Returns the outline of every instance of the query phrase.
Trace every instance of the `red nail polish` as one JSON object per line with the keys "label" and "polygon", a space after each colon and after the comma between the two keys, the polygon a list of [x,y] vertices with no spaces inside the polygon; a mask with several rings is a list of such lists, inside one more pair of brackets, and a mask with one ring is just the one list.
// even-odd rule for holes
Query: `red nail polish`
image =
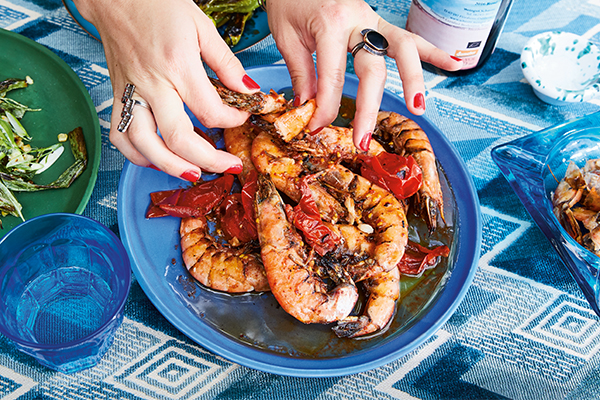
{"label": "red nail polish", "polygon": [[425,101],[423,93],[417,93],[414,98],[414,102],[413,104],[415,108],[425,110]]}
{"label": "red nail polish", "polygon": [[372,132],[368,132],[363,138],[360,143],[360,147],[362,151],[368,152],[369,149],[372,136]]}
{"label": "red nail polish", "polygon": [[462,59],[458,57],[454,56],[451,56],[449,57],[456,61],[462,61]]}
{"label": "red nail polish", "polygon": [[308,133],[308,135],[312,135],[311,136],[318,134],[321,130],[322,132],[323,127],[320,127],[316,129],[315,130]]}
{"label": "red nail polish", "polygon": [[157,171],[162,171],[159,168],[152,164],[151,164],[147,166],[149,167],[147,168],[149,168],[153,169]]}
{"label": "red nail polish", "polygon": [[241,173],[243,169],[243,167],[240,163],[240,165],[235,165],[224,171],[224,173],[237,174]]}
{"label": "red nail polish", "polygon": [[293,106],[296,107],[300,106],[301,104],[301,100],[299,95],[295,95],[294,97]]}
{"label": "red nail polish", "polygon": [[195,170],[188,170],[179,176],[183,179],[192,182],[197,182],[200,176],[199,172]]}
{"label": "red nail polish", "polygon": [[244,75],[243,79],[242,77],[242,80],[244,84],[249,90],[253,90],[260,89],[260,86],[253,80],[247,75]]}

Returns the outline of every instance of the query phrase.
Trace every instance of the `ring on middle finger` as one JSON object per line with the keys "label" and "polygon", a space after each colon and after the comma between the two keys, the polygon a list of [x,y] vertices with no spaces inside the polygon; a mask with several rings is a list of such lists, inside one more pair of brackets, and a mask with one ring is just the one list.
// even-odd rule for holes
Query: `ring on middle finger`
{"label": "ring on middle finger", "polygon": [[383,56],[387,55],[387,50],[389,46],[388,42],[384,36],[375,30],[371,29],[365,29],[361,31],[361,35],[363,36],[362,41],[354,46],[351,52],[352,56],[355,57],[357,52],[362,49],[363,49],[372,54],[378,56]]}

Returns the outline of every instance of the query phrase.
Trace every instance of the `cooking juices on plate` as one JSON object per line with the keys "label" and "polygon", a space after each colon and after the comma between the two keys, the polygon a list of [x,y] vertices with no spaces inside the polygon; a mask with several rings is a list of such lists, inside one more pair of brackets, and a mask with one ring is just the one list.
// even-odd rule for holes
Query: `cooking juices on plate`
{"label": "cooking juices on plate", "polygon": [[[265,339],[273,329],[254,329],[270,323],[267,315],[228,319],[232,324],[219,328],[256,345],[310,353],[326,351],[323,347],[331,343],[332,331],[340,338],[384,337],[387,330],[407,326],[428,304],[434,293],[442,287],[454,231],[453,196],[425,134],[413,121],[393,112],[380,112],[375,137],[368,152],[359,152],[353,144],[351,127],[330,126],[311,133],[305,128],[315,109],[314,99],[296,108],[277,93],[246,95],[231,92],[214,82],[223,100],[234,106],[244,107],[254,115],[243,126],[223,131],[226,150],[240,157],[244,165],[237,190],[231,193],[234,182],[233,176],[227,174],[186,188],[153,193],[147,217],[170,216],[181,217],[181,249],[184,262],[191,275],[206,288],[237,294],[270,290],[271,294],[252,294],[247,299],[251,302],[271,302],[273,313],[285,312],[294,318],[282,319],[291,323],[290,328],[278,327],[277,332],[293,332],[292,327],[300,321],[311,326],[316,335],[306,339],[286,335]],[[199,314],[208,319],[220,309],[214,303],[199,305]],[[226,294],[218,300],[228,301]],[[196,286],[190,286],[192,297]]]}

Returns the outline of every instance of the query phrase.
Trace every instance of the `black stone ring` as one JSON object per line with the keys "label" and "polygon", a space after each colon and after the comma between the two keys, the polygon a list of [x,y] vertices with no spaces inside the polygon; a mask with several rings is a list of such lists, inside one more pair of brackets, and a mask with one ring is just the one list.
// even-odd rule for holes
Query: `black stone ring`
{"label": "black stone ring", "polygon": [[374,55],[379,56],[386,56],[388,47],[388,42],[383,35],[376,31],[372,29],[365,29],[360,32],[363,36],[363,40],[354,46],[351,53],[354,58],[356,54],[360,49],[363,49]]}

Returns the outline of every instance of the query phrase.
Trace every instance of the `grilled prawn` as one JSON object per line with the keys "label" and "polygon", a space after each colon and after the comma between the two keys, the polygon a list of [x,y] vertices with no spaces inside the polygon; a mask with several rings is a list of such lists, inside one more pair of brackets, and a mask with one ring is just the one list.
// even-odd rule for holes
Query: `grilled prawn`
{"label": "grilled prawn", "polygon": [[330,290],[323,278],[318,272],[313,252],[309,251],[305,246],[302,238],[287,218],[283,202],[275,186],[267,176],[260,174],[258,180],[258,189],[255,202],[258,225],[258,233],[262,258],[270,288],[277,301],[285,311],[303,323],[330,323],[346,318],[351,312],[358,298],[358,292],[354,283],[342,268],[328,270],[329,278],[334,281],[335,287]]}
{"label": "grilled prawn", "polygon": [[390,144],[394,151],[401,156],[411,155],[422,170],[422,184],[412,201],[413,206],[417,214],[422,216],[431,232],[436,229],[438,216],[444,221],[443,207],[444,208],[443,196],[434,153],[428,138],[424,131],[413,121],[397,113],[385,111],[378,112],[376,134],[384,143]]}
{"label": "grilled prawn", "polygon": [[[252,146],[252,160],[254,165],[260,173],[269,175],[276,188],[296,202],[300,201],[302,195],[300,188],[300,179],[310,168],[310,161],[304,159],[303,155],[285,148],[280,140],[265,132],[261,132],[254,140]],[[348,210],[318,184],[311,182],[309,186],[323,219],[330,222],[348,221]]]}
{"label": "grilled prawn", "polygon": [[396,303],[400,295],[400,276],[398,268],[393,268],[389,271],[380,273],[361,282],[367,291],[368,298],[364,313],[359,316],[350,316],[339,321],[333,329],[338,337],[344,337],[353,338],[365,335],[379,331],[385,328],[391,320],[394,314],[396,307]]}
{"label": "grilled prawn", "polygon": [[232,293],[240,293],[256,291],[269,291],[269,286],[258,248],[251,243],[237,247],[226,246],[209,234],[206,218],[202,217],[195,218],[190,217],[181,219],[180,229],[182,256],[184,262],[191,275],[201,283],[206,286],[216,290]]}
{"label": "grilled prawn", "polygon": [[388,271],[396,267],[404,254],[405,248],[408,241],[408,226],[404,206],[394,195],[364,178],[354,173],[341,165],[337,164],[315,175],[320,183],[335,196],[337,196],[339,201],[356,211],[357,218],[374,229],[374,235],[376,243],[373,258],[376,264]]}
{"label": "grilled prawn", "polygon": [[254,139],[259,133],[258,129],[247,120],[243,125],[237,127],[224,129],[223,136],[226,150],[230,153],[240,158],[242,162],[243,170],[238,176],[242,184],[243,184],[250,173],[256,170],[251,158],[251,153],[252,143]]}
{"label": "grilled prawn", "polygon": [[367,296],[367,301],[360,315],[356,316],[351,316],[339,321],[333,329],[337,337],[355,338],[379,331],[386,327],[395,313],[397,300],[400,296],[400,277],[398,268],[392,268],[389,272],[374,263],[373,256],[376,245],[373,235],[362,230],[355,226],[339,224],[335,226],[336,231],[342,238],[336,257],[342,257],[344,267],[356,284],[363,287]]}
{"label": "grilled prawn", "polygon": [[285,111],[287,107],[287,102],[283,95],[278,94],[272,90],[267,94],[263,92],[258,92],[250,94],[246,94],[235,92],[227,88],[217,79],[210,78],[211,82],[224,103],[228,105],[253,114],[263,114],[280,113]]}

